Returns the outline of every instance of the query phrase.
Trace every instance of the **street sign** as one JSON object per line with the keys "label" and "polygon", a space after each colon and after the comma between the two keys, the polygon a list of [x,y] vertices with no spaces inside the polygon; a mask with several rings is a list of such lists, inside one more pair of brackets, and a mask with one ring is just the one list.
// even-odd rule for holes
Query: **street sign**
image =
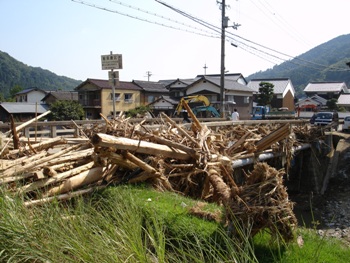
{"label": "street sign", "polygon": [[118,86],[119,84],[119,71],[109,71],[108,74],[109,78],[109,82],[111,85],[115,85]]}
{"label": "street sign", "polygon": [[108,55],[101,55],[101,60],[102,70],[109,70],[118,69],[122,69],[122,55],[120,54],[110,54]]}

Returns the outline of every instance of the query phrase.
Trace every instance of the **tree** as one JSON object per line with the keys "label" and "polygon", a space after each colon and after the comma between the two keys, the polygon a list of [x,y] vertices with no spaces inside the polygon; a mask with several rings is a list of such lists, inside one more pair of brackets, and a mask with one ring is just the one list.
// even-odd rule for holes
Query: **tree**
{"label": "tree", "polygon": [[263,106],[270,105],[273,98],[274,92],[274,85],[268,82],[261,82],[259,85],[259,92],[257,100],[258,101],[258,105]]}
{"label": "tree", "polygon": [[337,99],[333,98],[329,100],[327,100],[326,105],[330,110],[338,110],[337,101]]}
{"label": "tree", "polygon": [[13,102],[15,101],[15,95],[19,92],[23,91],[23,89],[20,85],[17,85],[13,86],[10,90],[10,98],[6,101]]}
{"label": "tree", "polygon": [[49,117],[51,121],[52,120],[62,121],[63,120],[79,120],[83,118],[84,116],[84,110],[82,106],[78,102],[74,101],[56,101],[50,105],[50,109],[51,113]]}
{"label": "tree", "polygon": [[133,117],[142,116],[150,112],[151,110],[149,106],[140,106],[133,109],[129,110],[125,112],[126,117]]}

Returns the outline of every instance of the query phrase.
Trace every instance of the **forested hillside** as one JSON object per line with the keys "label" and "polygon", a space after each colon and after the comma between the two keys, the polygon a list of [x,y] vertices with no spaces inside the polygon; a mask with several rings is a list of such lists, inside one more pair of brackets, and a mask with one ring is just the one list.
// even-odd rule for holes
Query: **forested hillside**
{"label": "forested hillside", "polygon": [[350,34],[347,35],[342,35],[318,46],[303,54],[291,60],[275,66],[271,69],[262,72],[262,71],[255,73],[247,77],[247,80],[262,78],[290,78],[297,92],[297,96],[299,97],[303,95],[303,90],[309,82],[334,81],[338,81],[345,82],[350,88],[350,67],[345,64],[350,62]]}
{"label": "forested hillside", "polygon": [[[350,88],[350,67],[346,65],[350,60],[350,34],[340,36],[318,46],[303,54],[302,54],[291,60],[283,63],[265,71],[258,72],[246,77],[247,80],[261,78],[290,78],[297,92],[298,97],[304,96],[303,90],[309,82],[334,81],[338,81],[345,82]],[[46,90],[72,90],[82,82],[67,77],[59,76],[47,70],[40,68],[28,66],[16,60],[6,53],[0,51],[0,91],[6,98],[9,94],[10,89],[17,85],[21,86],[24,89],[36,87]]]}
{"label": "forested hillside", "polygon": [[0,51],[0,91],[4,96],[5,98],[8,97],[10,89],[17,85],[21,86],[24,90],[32,87],[36,87],[45,90],[72,90],[82,82],[77,80],[66,77],[57,75],[47,70],[38,67],[34,67],[28,66],[23,63],[18,61],[5,52]]}

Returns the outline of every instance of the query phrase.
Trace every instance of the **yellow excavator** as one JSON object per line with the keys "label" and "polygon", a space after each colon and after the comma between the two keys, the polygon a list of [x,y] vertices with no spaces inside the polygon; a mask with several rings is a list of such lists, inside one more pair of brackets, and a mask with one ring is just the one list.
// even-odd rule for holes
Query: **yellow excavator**
{"label": "yellow excavator", "polygon": [[186,113],[186,109],[184,109],[184,104],[186,103],[187,104],[199,102],[203,104],[203,105],[192,107],[191,109],[194,115],[196,115],[201,112],[205,112],[205,113],[209,112],[212,118],[213,117],[220,118],[220,114],[219,113],[214,107],[210,105],[210,102],[207,97],[206,97],[202,95],[194,95],[192,96],[188,96],[181,98],[181,99],[177,106],[175,111],[175,115],[181,115],[181,112],[184,116],[185,115],[183,120],[188,121],[187,115]]}

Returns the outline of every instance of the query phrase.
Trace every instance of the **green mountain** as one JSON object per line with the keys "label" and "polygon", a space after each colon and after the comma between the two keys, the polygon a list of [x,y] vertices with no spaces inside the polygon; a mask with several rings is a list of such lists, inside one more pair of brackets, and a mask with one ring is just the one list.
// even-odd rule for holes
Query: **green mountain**
{"label": "green mountain", "polygon": [[18,85],[24,89],[35,87],[39,88],[43,90],[72,90],[81,83],[81,81],[62,76],[59,76],[47,70],[38,67],[34,67],[28,66],[21,62],[20,62],[13,58],[9,54],[0,51],[0,91],[4,96],[5,98],[9,96],[10,89],[17,85]]}
{"label": "green mountain", "polygon": [[309,82],[321,82],[334,81],[345,82],[349,88],[350,86],[350,67],[345,64],[350,62],[350,34],[339,36],[310,50],[303,54],[265,71],[258,72],[251,75],[246,78],[247,80],[265,78],[290,78],[297,93],[297,97],[300,97],[304,95],[303,90]]}

